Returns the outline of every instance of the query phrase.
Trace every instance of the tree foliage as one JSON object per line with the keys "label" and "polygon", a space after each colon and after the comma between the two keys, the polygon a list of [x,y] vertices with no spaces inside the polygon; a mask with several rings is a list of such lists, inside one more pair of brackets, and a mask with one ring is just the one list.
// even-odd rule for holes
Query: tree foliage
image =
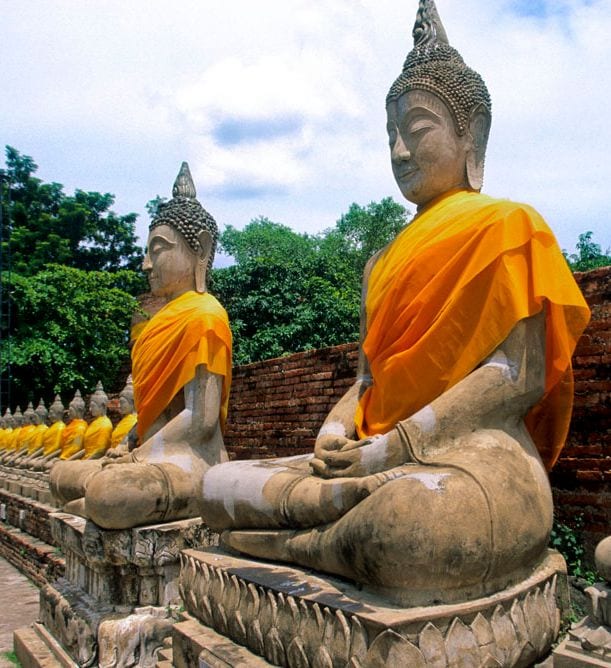
{"label": "tree foliage", "polygon": [[0,341],[0,372],[5,375],[10,359],[13,384],[13,399],[15,403],[52,397],[55,392],[61,392],[66,399],[78,387],[84,392],[92,391],[99,379],[107,389],[116,389],[118,371],[128,358],[128,334],[131,317],[138,303],[129,293],[134,291],[139,278],[135,273],[127,270],[112,272],[85,271],[58,265],[49,265],[46,269],[32,276],[25,276],[14,273],[9,277],[6,273],[1,277],[9,292],[12,304],[13,322],[10,340],[6,334]]}
{"label": "tree foliage", "polygon": [[114,203],[114,195],[78,190],[71,196],[65,194],[60,183],[45,183],[34,176],[38,168],[32,158],[21,154],[14,148],[6,146],[6,172],[8,187],[4,193],[3,251],[8,251],[8,236],[10,232],[10,246],[13,271],[25,276],[32,276],[51,262],[80,269],[98,271],[115,271],[126,269],[139,272],[143,257],[142,249],[138,246],[135,231],[136,213],[118,216],[110,208]]}
{"label": "tree foliage", "polygon": [[224,252],[233,256],[236,261],[235,265],[214,271],[212,288],[228,311],[234,338],[234,363],[241,364],[308,349],[318,348],[355,340],[358,336],[362,270],[369,256],[389,242],[407,221],[406,210],[389,198],[364,207],[354,204],[333,228],[318,236],[297,233],[287,227],[263,217],[254,219],[241,231],[229,225],[221,235],[220,246]]}
{"label": "tree foliage", "polygon": [[592,240],[593,233],[588,231],[579,235],[576,247],[576,253],[569,254],[564,250],[564,254],[570,266],[573,271],[587,271],[599,267],[607,266],[611,265],[611,250],[607,249],[606,253],[602,252],[601,246]]}

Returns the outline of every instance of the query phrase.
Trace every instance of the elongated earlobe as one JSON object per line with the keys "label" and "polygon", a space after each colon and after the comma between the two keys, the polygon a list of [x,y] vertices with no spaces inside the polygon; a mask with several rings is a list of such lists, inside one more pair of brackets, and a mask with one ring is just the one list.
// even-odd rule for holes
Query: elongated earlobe
{"label": "elongated earlobe", "polygon": [[198,234],[198,239],[200,248],[198,252],[198,256],[195,271],[195,284],[196,292],[202,294],[207,292],[207,275],[208,265],[212,248],[212,236],[207,230],[203,230]]}
{"label": "elongated earlobe", "polygon": [[482,105],[478,105],[471,113],[469,125],[469,134],[471,141],[471,145],[466,157],[466,174],[469,187],[475,191],[480,191],[483,184],[485,154],[490,128],[490,116],[487,109]]}

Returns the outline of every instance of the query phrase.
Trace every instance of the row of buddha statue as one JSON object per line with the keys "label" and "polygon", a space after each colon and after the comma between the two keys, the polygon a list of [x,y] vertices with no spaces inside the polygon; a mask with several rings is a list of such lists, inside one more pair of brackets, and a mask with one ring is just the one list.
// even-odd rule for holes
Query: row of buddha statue
{"label": "row of buddha statue", "polygon": [[96,459],[127,451],[128,436],[137,421],[134,405],[133,384],[130,376],[119,396],[119,411],[122,417],[114,427],[107,413],[109,399],[100,381],[89,399],[89,412],[93,418],[89,423],[85,420],[86,404],[78,388],[67,410],[68,423],[64,422],[65,409],[60,396],[56,395],[48,410],[42,397],[35,410],[31,401],[23,413],[18,405],[13,414],[8,407],[0,420],[0,465],[14,469],[28,469],[36,471],[49,471],[56,461],[68,461]]}
{"label": "row of buddha statue", "polygon": [[183,163],[169,201],[161,205],[151,224],[144,266],[153,294],[167,302],[143,327],[131,352],[139,446],[122,456],[54,463],[50,478],[50,490],[64,511],[83,516],[105,529],[122,529],[201,515],[227,548],[258,558],[291,563],[350,579],[397,602],[422,605],[471,599],[496,592],[523,579],[545,556],[552,523],[552,497],[547,473],[558,457],[568,430],[572,403],[571,355],[590,315],[550,228],[530,206],[482,195],[484,161],[491,121],[491,100],[484,81],[450,45],[433,0],[420,0],[411,50],[385,101],[392,173],[403,196],[417,206],[417,214],[395,240],[371,258],[364,272],[358,371],[355,381],[322,423],[312,454],[297,457],[229,462],[222,435],[231,381],[231,331],[225,310],[207,290],[207,272],[212,263],[218,235],[216,222],[198,201],[187,163]]}

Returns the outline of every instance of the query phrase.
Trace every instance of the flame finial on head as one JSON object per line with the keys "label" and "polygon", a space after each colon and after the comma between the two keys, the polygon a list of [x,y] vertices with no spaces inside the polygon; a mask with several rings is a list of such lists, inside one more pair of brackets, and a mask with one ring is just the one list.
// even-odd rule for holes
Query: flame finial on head
{"label": "flame finial on head", "polygon": [[420,0],[419,6],[416,19],[412,33],[414,41],[414,47],[419,46],[432,45],[436,43],[442,43],[449,44],[447,36],[436,7],[434,0]]}
{"label": "flame finial on head", "polygon": [[174,198],[183,197],[194,199],[196,198],[196,190],[190,171],[188,163],[183,161],[179,172],[173,186],[172,194]]}

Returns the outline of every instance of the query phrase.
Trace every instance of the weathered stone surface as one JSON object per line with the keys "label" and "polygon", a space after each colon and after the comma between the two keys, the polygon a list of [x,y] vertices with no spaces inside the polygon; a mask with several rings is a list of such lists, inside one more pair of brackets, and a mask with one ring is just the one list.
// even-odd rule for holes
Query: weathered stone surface
{"label": "weathered stone surface", "polygon": [[[204,551],[186,550],[181,557],[180,589],[187,613],[202,624],[198,629],[190,620],[188,637],[196,638],[208,627],[277,665],[424,666],[527,666],[547,653],[559,631],[560,619],[567,611],[565,563],[560,555],[550,551],[543,564],[520,584],[486,598],[459,604],[424,607],[397,607],[340,579],[315,575],[301,569],[231,556],[214,547]],[[184,656],[194,656],[201,647],[195,642],[180,650]]]}

